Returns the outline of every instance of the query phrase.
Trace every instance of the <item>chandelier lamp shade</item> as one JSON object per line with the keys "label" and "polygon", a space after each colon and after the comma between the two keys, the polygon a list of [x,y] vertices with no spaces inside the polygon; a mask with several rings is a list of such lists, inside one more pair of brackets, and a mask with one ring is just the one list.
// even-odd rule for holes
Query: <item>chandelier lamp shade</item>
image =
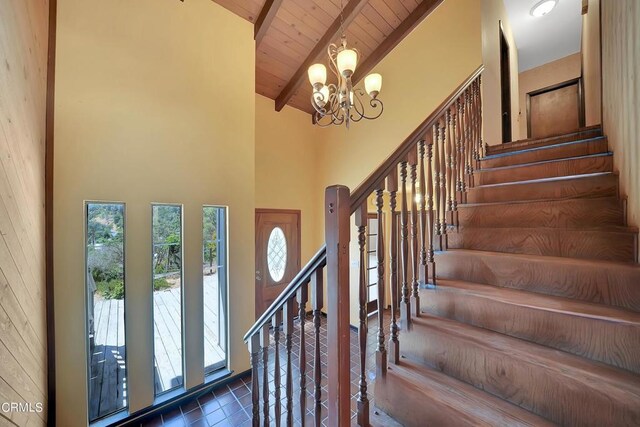
{"label": "chandelier lamp shade", "polygon": [[312,64],[308,69],[308,77],[313,89],[311,103],[314,108],[314,122],[320,126],[339,125],[345,124],[348,129],[351,122],[358,122],[364,119],[370,120],[377,119],[383,113],[383,103],[378,97],[382,84],[382,75],[373,72],[364,78],[364,91],[360,88],[354,88],[351,80],[357,68],[360,55],[357,49],[347,47],[346,38],[343,34],[340,45],[332,44],[328,47],[329,67],[337,79],[337,83],[327,83],[327,67],[321,63]]}

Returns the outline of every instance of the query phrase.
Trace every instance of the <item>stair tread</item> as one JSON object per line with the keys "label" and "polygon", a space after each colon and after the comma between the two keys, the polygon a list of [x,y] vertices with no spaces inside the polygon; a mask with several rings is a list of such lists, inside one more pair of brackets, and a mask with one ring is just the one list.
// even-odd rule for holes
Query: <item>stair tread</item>
{"label": "stair tread", "polygon": [[481,161],[512,156],[516,156],[520,154],[533,152],[541,150],[551,149],[559,147],[568,146],[586,143],[605,139],[607,137],[601,136],[597,136],[568,142],[564,142],[542,146],[536,147],[527,148],[523,148],[522,150],[499,153],[488,155],[482,158]]}
{"label": "stair tread", "polygon": [[585,259],[543,255],[512,253],[458,248],[455,249],[447,249],[447,252],[453,252],[483,255],[486,256],[512,257],[516,258],[541,261],[578,265],[591,266],[600,264],[604,266],[636,270],[640,271],[640,264],[631,263],[607,260]]}
{"label": "stair tread", "polygon": [[493,426],[550,426],[554,424],[545,419],[508,402],[480,390],[468,384],[421,364],[405,358],[400,365],[390,365],[388,375],[398,375],[415,387],[411,392],[419,393],[421,397],[445,406],[472,419]]}
{"label": "stair tread", "polygon": [[508,229],[520,232],[534,232],[534,231],[542,233],[551,232],[557,233],[562,231],[575,232],[601,232],[624,233],[638,233],[638,227],[634,226],[612,225],[603,225],[601,226],[567,227],[542,227],[538,226],[534,227],[529,227],[525,226],[521,227],[508,226],[504,227],[498,227],[460,226],[458,233],[464,233],[464,230],[473,230]]}
{"label": "stair tread", "polygon": [[[630,324],[640,326],[640,313],[614,307],[555,296],[535,293],[509,288],[498,287],[486,284],[480,284],[458,280],[440,279],[436,290],[441,289],[463,292],[505,303],[575,316],[585,317],[612,322]],[[423,290],[427,292],[432,290]]]}
{"label": "stair tread", "polygon": [[584,387],[596,390],[600,393],[608,396],[613,400],[622,402],[626,401],[634,405],[640,401],[640,375],[554,349],[485,329],[438,317],[426,315],[412,319],[412,333],[420,333],[421,329],[430,329],[450,337],[457,337],[478,346],[507,355],[511,358],[520,360],[524,364],[535,365],[547,371],[552,372],[554,376],[565,378],[571,382],[578,383],[580,387]]}
{"label": "stair tread", "polygon": [[500,166],[488,168],[481,168],[476,170],[476,172],[489,172],[493,171],[521,168],[530,167],[543,164],[559,163],[564,162],[589,158],[610,157],[614,154],[611,152],[603,152],[605,153],[590,154],[578,156],[574,156],[562,158],[533,162],[504,166]]}
{"label": "stair tread", "polygon": [[576,179],[582,179],[591,177],[604,176],[609,176],[615,174],[612,172],[598,172],[592,173],[575,175],[561,176],[555,177],[541,178],[530,180],[517,181],[501,183],[480,185],[470,188],[471,192],[475,189],[506,186],[525,184],[530,184],[543,182],[562,181]]}
{"label": "stair tread", "polygon": [[530,138],[489,146],[487,151],[493,153],[507,152],[511,150],[516,151],[521,147],[527,147],[536,144],[554,145],[554,141],[575,136],[578,138],[585,134],[596,133],[600,134],[597,136],[602,136],[602,130],[600,125],[596,125],[592,126],[577,129],[574,131],[562,134],[553,135],[540,138]]}
{"label": "stair tread", "polygon": [[587,202],[591,201],[595,202],[600,201],[608,201],[618,203],[621,201],[617,197],[607,196],[602,197],[584,198],[579,197],[575,198],[567,198],[561,199],[553,198],[526,200],[514,200],[490,202],[468,203],[462,203],[457,205],[457,209],[466,208],[492,206],[524,204],[530,205],[535,204],[545,204],[552,203],[556,204],[571,203],[578,201],[583,202]]}

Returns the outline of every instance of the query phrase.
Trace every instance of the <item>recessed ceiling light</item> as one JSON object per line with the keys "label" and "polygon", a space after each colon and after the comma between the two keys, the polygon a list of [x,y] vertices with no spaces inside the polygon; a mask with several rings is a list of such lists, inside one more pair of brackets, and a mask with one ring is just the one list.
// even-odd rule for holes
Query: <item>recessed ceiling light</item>
{"label": "recessed ceiling light", "polygon": [[532,7],[530,14],[535,17],[540,17],[545,15],[549,13],[554,9],[558,2],[558,0],[542,0]]}

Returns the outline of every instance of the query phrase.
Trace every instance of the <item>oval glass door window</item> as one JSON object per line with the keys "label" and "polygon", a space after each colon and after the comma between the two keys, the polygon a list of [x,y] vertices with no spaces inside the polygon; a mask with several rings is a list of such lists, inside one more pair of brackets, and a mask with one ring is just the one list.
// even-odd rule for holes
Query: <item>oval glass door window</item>
{"label": "oval glass door window", "polygon": [[283,230],[279,227],[275,227],[270,234],[267,245],[267,266],[271,277],[274,282],[280,282],[284,276],[287,262],[287,242]]}

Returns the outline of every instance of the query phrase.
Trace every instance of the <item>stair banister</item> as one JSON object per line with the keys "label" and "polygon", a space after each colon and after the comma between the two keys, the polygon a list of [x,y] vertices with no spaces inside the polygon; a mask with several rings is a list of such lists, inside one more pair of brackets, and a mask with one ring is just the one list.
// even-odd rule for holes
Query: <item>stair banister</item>
{"label": "stair banister", "polygon": [[[378,310],[377,327],[376,373],[379,380],[384,381],[388,363],[399,363],[399,349],[398,328],[410,328],[412,317],[419,315],[418,281],[422,278],[426,282],[435,285],[434,236],[440,219],[440,233],[444,239],[438,249],[446,249],[447,213],[453,226],[458,224],[454,213],[457,201],[464,201],[467,185],[472,186],[472,173],[478,156],[483,154],[484,148],[479,140],[481,131],[480,90],[481,65],[394,150],[392,154],[351,193],[346,186],[330,186],[325,191],[325,238],[326,242],[243,337],[249,345],[252,367],[252,420],[254,426],[270,424],[269,372],[270,325],[273,329],[274,347],[278,348],[282,330],[284,337],[285,361],[280,361],[280,353],[276,352],[274,363],[277,367],[274,378],[278,391],[274,390],[276,425],[280,425],[281,399],[285,404],[284,423],[293,424],[292,339],[294,327],[293,316],[297,314],[301,324],[300,359],[300,424],[305,425],[306,356],[304,335],[305,309],[308,298],[312,306],[314,342],[314,425],[321,426],[322,395],[321,391],[322,369],[320,346],[321,314],[323,307],[323,273],[326,266],[328,358],[327,368],[328,384],[328,426],[350,425],[350,373],[349,262],[350,216],[357,212],[356,223],[358,229],[360,256],[359,297],[359,350],[361,363],[366,361],[367,309],[364,250],[367,228],[366,214],[368,197],[375,193],[378,222],[378,283],[380,307],[385,308],[385,262],[389,265],[392,306],[389,346],[390,356],[388,361],[384,327],[384,310]],[[385,238],[382,224],[384,187],[391,195],[391,210],[395,211],[395,194],[398,189],[398,165],[402,171],[402,252],[399,260],[396,252],[398,244],[395,225],[389,249],[389,259],[385,261]],[[368,425],[369,404],[364,366],[360,366],[357,405],[359,425]],[[285,397],[280,396],[281,366],[285,368]],[[398,275],[402,271],[403,303],[399,303]],[[260,358],[264,367],[261,388],[258,380]],[[417,183],[422,193],[421,202],[416,202]],[[400,323],[396,324],[396,307],[401,308]],[[412,201],[406,200],[409,187],[412,191]],[[299,310],[294,315],[294,303],[297,299]],[[436,189],[440,197],[434,199]],[[411,269],[406,265],[411,258]]]}

